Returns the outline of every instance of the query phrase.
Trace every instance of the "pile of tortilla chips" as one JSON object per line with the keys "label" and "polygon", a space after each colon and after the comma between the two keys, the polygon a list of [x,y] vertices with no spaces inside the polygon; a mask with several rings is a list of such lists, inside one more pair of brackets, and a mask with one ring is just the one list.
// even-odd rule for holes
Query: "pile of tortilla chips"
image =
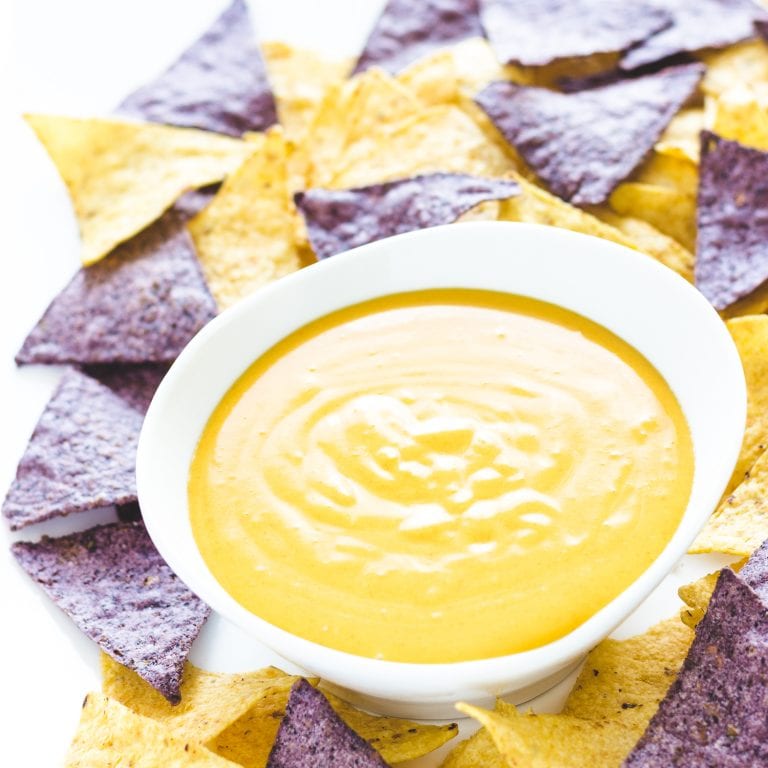
{"label": "pile of tortilla chips", "polygon": [[729,570],[683,589],[683,622],[670,618],[636,639],[603,642],[588,658],[561,715],[533,715],[500,702],[494,712],[463,706],[485,726],[448,756],[447,767],[691,764],[765,764],[765,710],[756,713],[752,702],[766,700],[765,550],[758,547],[768,538],[768,257],[768,42],[768,12],[750,0],[639,0],[388,0],[357,61],[335,61],[279,43],[259,44],[244,0],[234,0],[212,26],[164,72],[100,117],[26,116],[68,187],[81,233],[83,266],[56,296],[17,354],[17,363],[69,365],[36,427],[1,510],[14,531],[94,508],[117,507],[118,523],[105,511],[104,524],[86,531],[13,544],[18,563],[104,652],[104,693],[89,694],[67,765],[378,766],[424,755],[455,734],[454,726],[426,726],[368,715],[276,669],[221,676],[191,667],[186,657],[210,610],[169,570],[147,536],[136,502],[134,455],[144,413],[168,366],[205,322],[260,287],[320,259],[399,232],[476,219],[539,223],[594,235],[640,251],[693,282],[726,319],[743,362],[748,386],[748,421],[742,450],[726,495],[692,550],[753,557],[738,574]]}

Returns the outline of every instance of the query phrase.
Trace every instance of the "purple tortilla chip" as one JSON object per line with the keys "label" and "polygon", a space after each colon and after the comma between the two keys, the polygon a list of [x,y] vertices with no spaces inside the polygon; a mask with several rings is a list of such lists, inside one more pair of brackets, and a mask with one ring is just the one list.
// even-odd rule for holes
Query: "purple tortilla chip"
{"label": "purple tortilla chip", "polygon": [[755,23],[755,28],[758,33],[764,40],[768,41],[768,19],[764,19],[760,18]]}
{"label": "purple tortilla chip", "polygon": [[267,763],[267,768],[387,768],[387,764],[375,749],[347,725],[335,712],[321,691],[302,679],[293,684],[286,709]]}
{"label": "purple tortilla chip", "polygon": [[518,195],[520,190],[516,182],[509,180],[479,178],[462,174],[434,173],[385,183],[345,190],[335,190],[318,188],[296,193],[294,201],[306,220],[311,245],[319,260],[349,249],[386,237],[419,229],[453,222],[462,214],[484,201],[505,199]]}
{"label": "purple tortilla chip", "polygon": [[665,0],[663,7],[672,17],[672,24],[630,50],[623,56],[620,65],[622,69],[629,70],[662,60],[683,52],[691,52],[706,48],[721,48],[755,36],[754,21],[768,18],[768,14],[751,0]]}
{"label": "purple tortilla chip", "polygon": [[117,505],[116,510],[118,520],[122,522],[137,522],[143,520],[138,502],[134,502],[126,505]]}
{"label": "purple tortilla chip", "polygon": [[355,66],[354,73],[361,72],[373,65],[377,65],[394,74],[435,49],[453,44],[472,37],[483,37],[483,32],[479,18],[478,0],[389,0],[376,23]]}
{"label": "purple tortilla chip", "polygon": [[757,594],[729,568],[721,572],[706,615],[697,626],[695,638],[680,672],[640,740],[623,764],[627,768],[648,768],[652,766],[706,767],[731,768],[768,765],[768,612]]}
{"label": "purple tortilla chip", "polygon": [[85,366],[83,370],[88,375],[97,380],[109,388],[130,406],[141,413],[145,414],[156,390],[169,368],[169,364],[147,364],[145,365],[101,365]]}
{"label": "purple tortilla chip", "polygon": [[206,32],[168,69],[156,79],[129,95],[116,109],[119,114],[159,123],[203,129],[240,137],[244,132],[264,130],[277,122],[276,106],[266,69],[254,32],[246,3],[242,0],[234,1]]}
{"label": "purple tortilla chip", "polygon": [[11,549],[19,563],[57,605],[103,650],[117,661],[133,670],[172,703],[180,702],[180,685],[183,668],[193,642],[210,612],[209,608],[181,582],[159,555],[143,525],[134,523],[113,523],[58,538],[43,537],[39,542],[16,542]]}
{"label": "purple tortilla chip", "polygon": [[695,285],[719,311],[751,293],[768,279],[768,154],[719,137],[709,132],[703,132],[697,210],[697,240],[695,274]]}
{"label": "purple tortilla chip", "polygon": [[590,90],[564,94],[542,88],[526,87],[506,81],[493,82],[476,96],[476,101],[488,114],[501,132],[538,176],[556,195],[575,204],[598,204],[604,202],[612,190],[642,162],[670,120],[691,95],[705,70],[699,63],[666,69],[643,77],[625,80]]}
{"label": "purple tortilla chip", "polygon": [[480,0],[482,24],[500,62],[528,66],[543,66],[562,59],[590,56],[595,54],[622,52],[672,23],[670,15],[658,5],[646,0],[631,2],[624,0]]}
{"label": "purple tortilla chip", "polygon": [[136,500],[135,457],[143,417],[107,387],[79,372],[73,370],[66,372],[36,426],[2,507],[2,512],[14,530],[52,518],[115,504],[125,504]]}
{"label": "purple tortilla chip", "polygon": [[739,578],[747,584],[760,597],[764,604],[768,607],[768,539],[753,553],[745,564],[738,573]]}
{"label": "purple tortilla chip", "polygon": [[187,343],[216,313],[216,306],[204,280],[191,239],[179,216],[170,211],[145,230],[117,248],[105,259],[79,271],[49,306],[41,319],[26,339],[16,358],[17,363],[137,363],[173,361]]}

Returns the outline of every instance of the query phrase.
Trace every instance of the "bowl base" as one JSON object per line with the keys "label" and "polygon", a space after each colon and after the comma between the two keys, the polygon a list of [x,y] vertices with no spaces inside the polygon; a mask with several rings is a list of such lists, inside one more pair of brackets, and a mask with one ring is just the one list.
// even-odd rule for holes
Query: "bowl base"
{"label": "bowl base", "polygon": [[574,671],[583,661],[584,656],[542,679],[522,688],[484,692],[469,696],[457,695],[447,700],[437,701],[411,702],[370,696],[324,682],[323,686],[341,698],[359,708],[376,714],[418,720],[455,720],[467,717],[455,709],[455,703],[462,701],[477,706],[492,709],[497,698],[502,698],[509,703],[520,705],[546,692],[558,684]]}

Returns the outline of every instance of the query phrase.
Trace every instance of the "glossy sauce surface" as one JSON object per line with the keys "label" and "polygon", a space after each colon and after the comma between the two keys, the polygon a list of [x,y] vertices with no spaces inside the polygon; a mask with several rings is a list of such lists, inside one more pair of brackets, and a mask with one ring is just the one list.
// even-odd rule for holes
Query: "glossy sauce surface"
{"label": "glossy sauce surface", "polygon": [[259,358],[224,397],[204,430],[190,469],[189,491],[192,528],[204,559],[223,587],[248,609],[273,624],[321,644],[365,656],[411,662],[444,662],[492,657],[537,647],[568,633],[620,593],[650,565],[671,538],[685,510],[693,478],[693,452],[687,424],[676,399],[658,372],[634,349],[603,328],[571,312],[535,300],[481,291],[441,290],[391,296],[346,309],[303,327]]}

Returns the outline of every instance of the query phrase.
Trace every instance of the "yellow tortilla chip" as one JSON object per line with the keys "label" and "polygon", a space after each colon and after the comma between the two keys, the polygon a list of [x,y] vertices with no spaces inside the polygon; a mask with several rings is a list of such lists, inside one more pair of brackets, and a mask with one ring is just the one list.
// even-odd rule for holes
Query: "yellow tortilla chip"
{"label": "yellow tortilla chip", "polygon": [[453,58],[454,66],[459,88],[471,96],[478,92],[492,81],[506,79],[514,79],[515,72],[514,68],[507,68],[500,65],[490,45],[486,39],[477,37],[464,40],[449,49]]}
{"label": "yellow tortilla chip", "polygon": [[633,176],[633,181],[645,184],[666,187],[696,198],[698,186],[698,165],[687,158],[653,152],[650,157]]}
{"label": "yellow tortilla chip", "polygon": [[647,222],[633,217],[621,216],[606,208],[593,209],[594,214],[602,221],[620,231],[632,241],[636,249],[648,254],[692,283],[695,275],[693,273],[695,260],[694,255],[672,238],[659,231]]}
{"label": "yellow tortilla chip", "polygon": [[694,582],[679,588],[678,595],[685,604],[680,613],[681,621],[693,630],[704,616],[707,610],[709,602],[719,576],[719,570],[701,578]]}
{"label": "yellow tortilla chip", "polygon": [[293,47],[281,42],[264,42],[262,48],[271,84],[274,91],[281,125],[289,139],[298,140],[305,134],[329,87],[342,84],[353,66],[350,59],[328,59],[313,51]]}
{"label": "yellow tortilla chip", "polygon": [[597,236],[632,248],[636,245],[619,230],[577,207],[573,206],[523,178],[518,174],[514,174],[514,178],[521,185],[521,194],[500,203],[498,216],[499,220],[535,223],[559,227],[586,234]]}
{"label": "yellow tortilla chip", "polygon": [[118,702],[98,693],[89,693],[84,703],[80,723],[66,759],[65,768],[157,768],[162,765],[171,768],[234,768],[235,764],[214,754],[192,739],[177,737],[168,733],[162,725],[149,718],[138,715]]}
{"label": "yellow tortilla chip", "polygon": [[181,688],[181,703],[173,706],[159,693],[135,673],[102,653],[101,658],[104,693],[140,715],[162,723],[166,732],[180,739],[193,739],[204,744],[237,720],[277,685],[287,692],[298,677],[286,675],[276,668],[267,668],[244,674],[229,674],[208,672],[186,663]]}
{"label": "yellow tortilla chip", "polygon": [[443,105],[425,109],[394,125],[388,125],[365,136],[347,147],[338,162],[338,170],[330,181],[330,186],[337,188],[348,188],[426,173],[444,171],[495,177],[507,175],[515,166],[498,147],[488,142],[487,138],[470,117],[457,107]]}
{"label": "yellow tortilla chip", "polygon": [[747,472],[742,482],[724,499],[690,549],[691,553],[720,552],[744,557],[748,556],[768,538],[768,451],[764,451]]}
{"label": "yellow tortilla chip", "polygon": [[450,50],[442,49],[426,57],[420,59],[398,74],[397,80],[412,92],[423,106],[454,102],[458,99],[459,91],[459,83],[454,58]]}
{"label": "yellow tortilla chip", "polygon": [[618,767],[642,734],[686,656],[693,632],[675,617],[660,623],[642,635],[622,641],[606,639],[590,653],[561,714],[521,714],[512,706],[499,701],[494,713],[467,705],[458,705],[459,709],[480,721],[487,729],[497,748],[510,766],[517,765],[535,768],[581,768],[585,766]]}
{"label": "yellow tortilla chip", "polygon": [[334,709],[345,722],[349,726],[373,746],[382,756],[386,762],[392,764],[418,758],[435,750],[457,735],[458,731],[456,724],[430,725],[416,723],[412,721],[396,718],[377,716],[358,709],[326,690],[322,690]]}
{"label": "yellow tortilla chip", "polygon": [[281,130],[273,127],[267,134],[265,140],[234,174],[228,177],[210,204],[190,221],[189,226],[208,285],[220,309],[227,308],[267,283],[299,269],[301,265],[296,243],[297,216],[288,187],[287,162],[287,145]]}
{"label": "yellow tortilla chip", "polygon": [[[458,732],[455,725],[426,725],[404,720],[373,715],[360,711],[327,691],[322,691],[343,720],[361,736],[372,744],[389,764],[417,758],[434,750],[455,736]],[[208,743],[208,747],[218,754],[247,768],[264,768],[283,715],[290,690],[289,685],[284,688],[275,686],[247,712],[229,727]]]}
{"label": "yellow tortilla chip", "polygon": [[728,320],[727,325],[738,350],[744,371],[747,389],[747,417],[745,431],[740,454],[735,466],[726,494],[730,492],[743,481],[748,470],[754,465],[758,458],[768,447],[768,356],[768,315],[749,315]]}
{"label": "yellow tortilla chip", "polygon": [[85,265],[92,264],[107,255],[114,247],[135,235],[159,217],[185,191],[218,181],[239,166],[250,150],[244,141],[199,130],[109,119],[85,119],[48,115],[27,115],[26,119],[50,155],[69,191],[79,225],[82,242],[81,258]]}
{"label": "yellow tortilla chip", "polygon": [[645,220],[658,230],[674,239],[689,251],[695,251],[696,229],[696,197],[665,186],[635,182],[628,182],[619,185],[610,196],[609,202],[614,211],[622,215]]}
{"label": "yellow tortilla chip", "polygon": [[708,120],[703,108],[688,108],[680,111],[672,119],[655,146],[655,153],[688,160],[698,164],[700,152],[700,131],[708,127]]}
{"label": "yellow tortilla chip", "polygon": [[768,100],[758,99],[756,95],[744,88],[726,93],[715,101],[713,131],[724,138],[734,140],[757,149],[768,150]]}
{"label": "yellow tortilla chip", "polygon": [[486,728],[481,728],[468,739],[460,743],[450,753],[440,768],[508,768],[508,764],[501,755]]}
{"label": "yellow tortilla chip", "polygon": [[701,58],[708,67],[701,85],[702,90],[709,95],[719,96],[742,84],[753,85],[768,84],[768,45],[760,39],[756,39],[732,46],[725,49],[702,54]]}

